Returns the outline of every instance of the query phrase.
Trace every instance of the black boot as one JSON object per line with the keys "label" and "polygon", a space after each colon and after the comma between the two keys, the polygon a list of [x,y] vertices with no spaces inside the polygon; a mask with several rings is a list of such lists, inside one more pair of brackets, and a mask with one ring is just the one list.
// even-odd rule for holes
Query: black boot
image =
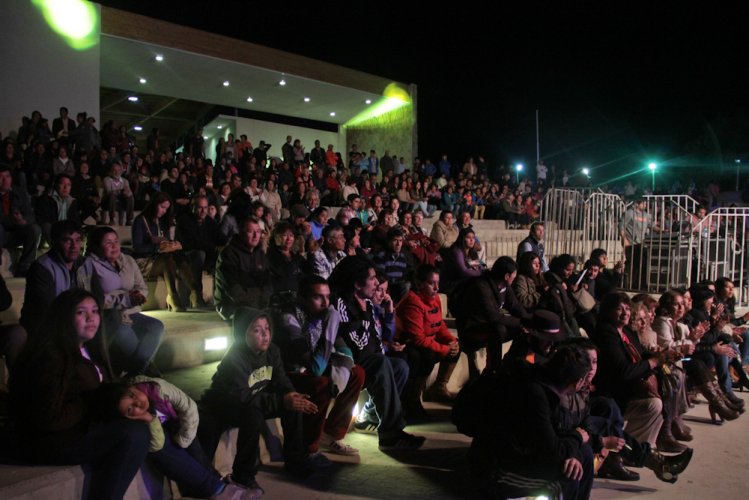
{"label": "black boot", "polygon": [[640,479],[639,474],[626,468],[623,463],[620,454],[611,452],[607,457],[599,469],[597,475],[599,478],[612,479],[623,481],[636,481]]}
{"label": "black boot", "polygon": [[420,377],[416,379],[409,379],[404,387],[401,399],[405,417],[408,423],[416,423],[430,420],[429,415],[423,407],[421,401],[421,394],[426,381],[426,377]]}
{"label": "black boot", "polygon": [[661,481],[671,483],[675,483],[678,478],[678,474],[682,473],[687,467],[692,458],[693,452],[692,448],[688,448],[678,455],[670,456],[665,456],[652,450],[645,461],[645,467],[651,469]]}

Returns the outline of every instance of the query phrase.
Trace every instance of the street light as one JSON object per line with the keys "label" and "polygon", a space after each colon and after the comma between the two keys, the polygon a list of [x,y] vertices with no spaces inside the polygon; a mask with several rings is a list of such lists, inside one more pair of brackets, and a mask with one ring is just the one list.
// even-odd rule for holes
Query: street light
{"label": "street light", "polygon": [[591,176],[590,175],[590,171],[589,168],[582,168],[582,173],[587,177]]}
{"label": "street light", "polygon": [[518,163],[515,168],[516,170],[516,183],[519,184],[519,177],[520,173],[523,169],[524,168],[522,164]]}
{"label": "street light", "polygon": [[651,190],[654,195],[655,187],[655,172],[657,167],[656,163],[652,162],[648,164],[648,168],[650,169],[652,176],[652,183]]}

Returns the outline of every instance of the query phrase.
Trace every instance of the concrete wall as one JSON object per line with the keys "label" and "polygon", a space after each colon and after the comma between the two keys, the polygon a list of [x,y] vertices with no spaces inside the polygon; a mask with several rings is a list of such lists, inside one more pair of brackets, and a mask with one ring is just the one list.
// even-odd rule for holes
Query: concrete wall
{"label": "concrete wall", "polygon": [[[74,120],[76,112],[85,111],[99,121],[100,52],[98,43],[88,50],[76,51],[48,26],[41,12],[28,0],[11,0],[0,3],[0,11],[4,26],[0,31],[0,45],[3,55],[3,68],[0,72],[0,131],[4,136],[17,133],[23,116],[30,116],[33,110],[39,110],[50,122],[59,115],[59,106],[66,106]],[[100,8],[98,4],[94,4],[98,14]]]}

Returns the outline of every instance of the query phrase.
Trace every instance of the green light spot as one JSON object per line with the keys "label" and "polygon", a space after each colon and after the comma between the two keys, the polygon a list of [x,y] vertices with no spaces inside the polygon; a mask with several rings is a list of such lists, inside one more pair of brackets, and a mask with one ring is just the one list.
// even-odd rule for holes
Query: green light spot
{"label": "green light spot", "polygon": [[394,83],[390,83],[383,91],[383,97],[346,122],[344,126],[351,126],[359,124],[378,117],[407,105],[411,105],[411,98],[407,91]]}
{"label": "green light spot", "polygon": [[70,46],[76,50],[86,50],[98,43],[98,15],[95,7],[92,3],[82,0],[31,0],[41,10],[47,22],[54,31],[63,37]]}

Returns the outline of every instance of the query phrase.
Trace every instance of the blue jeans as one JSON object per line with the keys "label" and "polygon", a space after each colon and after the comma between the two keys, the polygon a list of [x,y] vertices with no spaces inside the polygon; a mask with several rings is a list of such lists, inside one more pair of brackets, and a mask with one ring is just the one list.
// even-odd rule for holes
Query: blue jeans
{"label": "blue jeans", "polygon": [[403,359],[386,356],[382,354],[373,354],[360,359],[357,364],[363,367],[366,375],[364,388],[368,391],[375,406],[380,423],[378,430],[379,437],[387,437],[402,430],[406,426],[403,418],[400,397],[409,375],[409,368],[407,362]]}
{"label": "blue jeans", "polygon": [[153,358],[157,351],[164,332],[164,324],[159,320],[140,313],[130,314],[131,324],[120,324],[118,329],[112,340],[111,351],[116,362],[117,368],[133,374],[140,373]]}
{"label": "blue jeans", "polygon": [[61,449],[48,449],[44,457],[35,457],[38,462],[44,464],[67,465],[81,464],[91,466],[86,475],[84,489],[84,498],[99,499],[122,499],[128,487],[143,463],[148,451],[150,436],[148,426],[142,422],[125,419],[117,419],[109,422],[92,425],[84,436],[77,442]]}
{"label": "blue jeans", "polygon": [[181,448],[173,443],[172,439],[165,428],[165,441],[164,446],[161,450],[149,453],[149,457],[155,464],[158,470],[168,478],[177,482],[183,496],[206,498],[216,494],[223,484],[220,477],[212,467],[196,438],[187,448]]}

